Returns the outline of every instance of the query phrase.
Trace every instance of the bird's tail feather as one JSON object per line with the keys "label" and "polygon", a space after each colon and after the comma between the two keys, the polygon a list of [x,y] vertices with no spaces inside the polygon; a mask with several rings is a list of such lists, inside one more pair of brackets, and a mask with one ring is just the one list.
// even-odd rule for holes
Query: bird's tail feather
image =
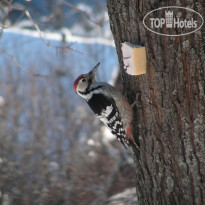
{"label": "bird's tail feather", "polygon": [[130,143],[130,146],[137,157],[139,158],[140,154],[140,150],[136,143],[132,141],[128,142]]}

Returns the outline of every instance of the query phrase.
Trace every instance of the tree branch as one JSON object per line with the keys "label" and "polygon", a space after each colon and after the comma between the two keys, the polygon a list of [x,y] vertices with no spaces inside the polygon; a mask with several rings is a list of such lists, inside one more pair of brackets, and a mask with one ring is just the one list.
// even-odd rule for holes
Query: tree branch
{"label": "tree branch", "polygon": [[11,59],[17,67],[26,73],[33,77],[49,77],[46,75],[36,74],[30,71],[28,71],[21,66],[18,61],[14,56],[10,54],[4,49],[0,47],[0,51],[10,57]]}
{"label": "tree branch", "polygon": [[41,39],[47,46],[59,49],[68,49],[72,51],[76,52],[80,54],[84,54],[82,52],[72,48],[68,45],[66,46],[59,46],[51,44],[50,42],[45,39],[38,25],[33,19],[30,14],[28,10],[25,11],[26,16],[30,19],[28,20],[31,20],[35,28],[39,34],[39,35]]}

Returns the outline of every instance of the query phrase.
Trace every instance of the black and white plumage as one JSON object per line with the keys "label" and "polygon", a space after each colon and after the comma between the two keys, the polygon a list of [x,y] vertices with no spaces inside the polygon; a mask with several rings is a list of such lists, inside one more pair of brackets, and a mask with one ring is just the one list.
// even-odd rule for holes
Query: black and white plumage
{"label": "black and white plumage", "polygon": [[98,63],[88,74],[84,74],[79,76],[74,83],[74,89],[77,94],[86,100],[88,104],[97,117],[104,123],[124,146],[126,149],[126,145],[130,146],[138,155],[138,149],[133,137],[132,132],[132,118],[133,114],[132,112],[132,108],[123,95],[117,90],[112,86],[106,83],[102,82],[96,82],[96,77],[95,77],[97,69],[100,63]]}

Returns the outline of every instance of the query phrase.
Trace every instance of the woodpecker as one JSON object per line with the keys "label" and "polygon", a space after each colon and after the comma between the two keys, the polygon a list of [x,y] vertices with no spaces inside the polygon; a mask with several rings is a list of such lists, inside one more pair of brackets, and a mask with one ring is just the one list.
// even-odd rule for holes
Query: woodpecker
{"label": "woodpecker", "polygon": [[84,98],[92,110],[99,119],[110,129],[111,133],[115,135],[125,148],[127,149],[127,146],[132,148],[134,152],[138,155],[139,151],[138,147],[135,142],[132,133],[132,124],[133,114],[131,106],[123,95],[115,88],[109,84],[102,82],[96,82],[96,72],[100,64],[99,62],[89,73],[80,75],[74,82],[73,86],[75,91],[80,97]]}

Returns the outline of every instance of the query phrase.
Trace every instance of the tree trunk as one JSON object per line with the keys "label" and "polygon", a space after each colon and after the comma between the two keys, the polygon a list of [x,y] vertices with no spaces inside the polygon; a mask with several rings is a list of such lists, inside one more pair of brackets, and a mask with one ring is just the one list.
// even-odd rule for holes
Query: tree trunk
{"label": "tree trunk", "polygon": [[[138,144],[140,144],[140,158],[135,160],[136,172],[136,188],[139,204],[205,204],[205,25],[198,31],[190,35],[174,37],[168,37],[155,34],[146,29],[143,24],[143,18],[149,11],[165,6],[181,6],[191,8],[205,16],[205,4],[203,0],[197,1],[185,0],[169,1],[127,0],[107,0],[107,5],[111,28],[115,42],[122,74],[122,81],[124,93],[130,102],[134,103],[137,93],[139,104],[140,105],[134,108],[133,133]],[[121,42],[128,42],[145,46],[147,57],[147,73],[139,76],[130,76],[124,72],[121,48]]]}

